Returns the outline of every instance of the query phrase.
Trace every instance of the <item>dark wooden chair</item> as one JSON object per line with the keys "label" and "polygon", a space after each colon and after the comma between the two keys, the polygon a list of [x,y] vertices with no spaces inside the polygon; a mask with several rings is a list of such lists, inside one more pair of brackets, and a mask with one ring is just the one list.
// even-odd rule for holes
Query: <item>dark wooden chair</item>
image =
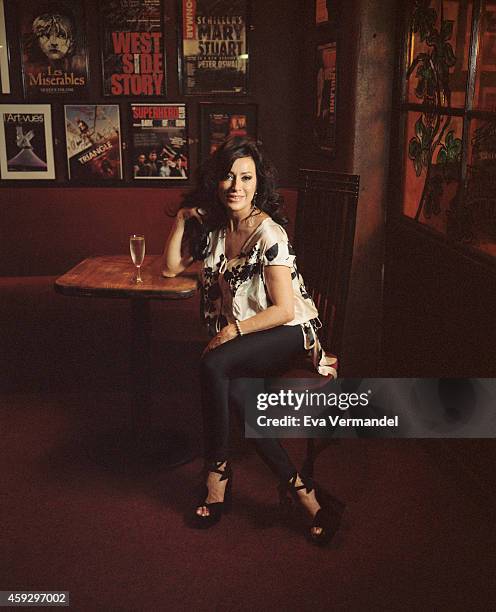
{"label": "dark wooden chair", "polygon": [[[359,191],[359,176],[335,172],[301,169],[299,173],[298,196],[294,245],[297,257],[297,264],[305,282],[305,286],[315,302],[323,326],[319,333],[321,343],[325,350],[341,357],[343,348],[343,335],[354,242],[356,216]],[[308,358],[303,362],[295,363],[291,370],[284,374],[284,378],[314,378],[316,387],[327,384],[328,379],[318,375]],[[307,445],[307,454],[303,470],[309,476],[313,475],[315,457],[330,443],[328,439],[319,440],[309,439]]]}

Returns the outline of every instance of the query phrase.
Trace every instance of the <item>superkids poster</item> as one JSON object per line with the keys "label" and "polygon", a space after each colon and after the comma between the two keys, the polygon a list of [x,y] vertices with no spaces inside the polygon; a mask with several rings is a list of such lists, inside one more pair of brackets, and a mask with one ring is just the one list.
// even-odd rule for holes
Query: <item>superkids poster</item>
{"label": "superkids poster", "polygon": [[189,175],[189,161],[186,110],[185,104],[158,104],[154,105],[136,104],[131,104],[131,155],[133,166],[133,179],[138,180],[150,179],[155,180],[186,180]]}

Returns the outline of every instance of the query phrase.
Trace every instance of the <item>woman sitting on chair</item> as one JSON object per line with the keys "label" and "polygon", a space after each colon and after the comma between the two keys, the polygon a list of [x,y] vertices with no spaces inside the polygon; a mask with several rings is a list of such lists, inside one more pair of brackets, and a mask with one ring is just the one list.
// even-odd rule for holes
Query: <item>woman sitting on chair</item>
{"label": "woman sitting on chair", "polygon": [[[252,141],[238,136],[224,142],[204,164],[196,188],[186,196],[165,247],[163,275],[169,277],[179,275],[195,260],[203,260],[202,278],[203,314],[211,339],[202,356],[200,367],[206,474],[206,485],[192,517],[194,527],[207,528],[218,522],[230,503],[232,474],[229,458],[229,404],[242,411],[241,377],[273,377],[287,369],[295,356],[312,351],[314,365],[322,375],[336,377],[336,360],[323,352],[315,331],[319,327],[318,313],[296,269],[294,253],[282,226],[285,222],[278,212],[279,197],[275,189],[274,169]],[[278,439],[254,439],[258,452],[279,480],[282,488],[304,506],[312,520],[309,535],[316,544],[327,543],[331,537],[328,510],[320,492],[310,480],[300,476]]]}

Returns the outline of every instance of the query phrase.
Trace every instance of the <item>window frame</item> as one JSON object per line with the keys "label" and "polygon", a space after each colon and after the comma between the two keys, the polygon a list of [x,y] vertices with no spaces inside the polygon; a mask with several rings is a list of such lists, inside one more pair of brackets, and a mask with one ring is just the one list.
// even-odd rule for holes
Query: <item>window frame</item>
{"label": "window frame", "polygon": [[462,121],[462,146],[460,163],[459,188],[466,191],[470,152],[470,134],[471,122],[475,120],[496,120],[496,111],[476,110],[473,105],[475,96],[477,57],[481,47],[481,29],[486,0],[472,0],[471,30],[470,35],[467,78],[465,92],[465,107],[433,107],[427,104],[408,101],[408,81],[406,74],[409,64],[410,39],[411,35],[410,26],[414,0],[403,0],[398,12],[397,35],[398,62],[395,76],[391,142],[391,158],[388,196],[389,202],[388,211],[388,221],[405,225],[473,259],[496,265],[496,256],[481,250],[477,245],[455,239],[448,232],[444,233],[404,213],[404,194],[406,175],[406,155],[407,121],[408,113],[414,111],[421,113],[428,111],[447,116],[459,117]]}

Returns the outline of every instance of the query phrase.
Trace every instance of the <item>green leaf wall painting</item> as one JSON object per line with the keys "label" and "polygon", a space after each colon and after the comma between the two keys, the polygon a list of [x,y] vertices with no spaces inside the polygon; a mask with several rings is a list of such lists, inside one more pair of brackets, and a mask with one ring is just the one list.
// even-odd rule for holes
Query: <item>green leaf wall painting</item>
{"label": "green leaf wall painting", "polygon": [[417,0],[414,5],[411,20],[411,35],[418,37],[422,45],[419,52],[412,57],[406,72],[407,81],[415,80],[413,91],[417,103],[423,106],[415,125],[414,135],[408,143],[408,157],[413,165],[416,176],[425,178],[423,187],[414,218],[418,221],[422,213],[428,218],[441,212],[440,200],[443,192],[443,184],[457,180],[461,161],[462,141],[456,135],[452,125],[452,116],[443,113],[443,109],[451,108],[450,70],[455,66],[457,59],[452,44],[454,22],[444,17],[443,2],[435,2],[436,9],[429,0]]}

